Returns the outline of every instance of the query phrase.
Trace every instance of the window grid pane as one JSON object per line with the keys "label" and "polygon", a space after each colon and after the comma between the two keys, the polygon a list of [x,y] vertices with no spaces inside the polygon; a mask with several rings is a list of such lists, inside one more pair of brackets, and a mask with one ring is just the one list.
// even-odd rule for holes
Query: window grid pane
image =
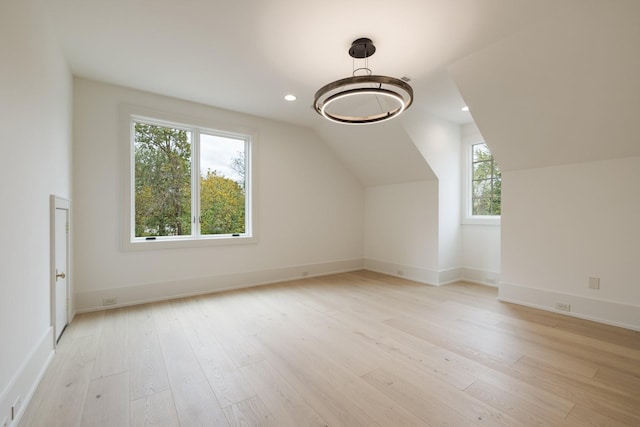
{"label": "window grid pane", "polygon": [[472,145],[472,192],[471,196],[472,202],[472,215],[491,216],[499,216],[501,213],[501,174],[493,156],[485,143],[481,143]]}
{"label": "window grid pane", "polygon": [[168,236],[191,236],[191,148],[192,134],[187,130],[138,122],[134,122],[135,132],[134,144],[135,168],[135,237]]}
{"label": "window grid pane", "polygon": [[200,134],[200,231],[202,235],[237,234],[245,233],[245,210],[246,205],[245,188],[246,163],[245,158],[246,140],[236,138],[210,134]]}

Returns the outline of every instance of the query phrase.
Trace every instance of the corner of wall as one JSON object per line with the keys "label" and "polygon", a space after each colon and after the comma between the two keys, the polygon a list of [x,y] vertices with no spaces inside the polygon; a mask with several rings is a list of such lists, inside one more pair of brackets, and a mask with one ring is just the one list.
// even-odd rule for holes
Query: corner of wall
{"label": "corner of wall", "polygon": [[364,269],[379,273],[381,273],[422,283],[435,286],[439,285],[439,274],[437,271],[389,262],[375,259],[365,258],[364,263]]}
{"label": "corner of wall", "polygon": [[[0,395],[0,421],[7,415],[9,420],[9,426],[17,426],[29,403],[48,367],[55,353],[54,346],[53,328],[50,327],[27,356],[7,385]],[[12,411],[15,415],[11,418]]]}
{"label": "corner of wall", "polygon": [[438,271],[390,262],[368,258],[364,258],[364,269],[375,272],[406,279],[433,286],[439,286],[455,282],[463,279],[463,268],[454,268]]}
{"label": "corner of wall", "polygon": [[497,288],[500,281],[500,272],[473,268],[461,268],[461,279],[465,281]]}

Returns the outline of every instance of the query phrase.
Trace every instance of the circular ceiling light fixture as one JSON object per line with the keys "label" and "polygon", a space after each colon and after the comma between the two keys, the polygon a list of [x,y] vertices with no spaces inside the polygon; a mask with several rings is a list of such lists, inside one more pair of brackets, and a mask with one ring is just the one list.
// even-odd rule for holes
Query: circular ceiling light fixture
{"label": "circular ceiling light fixture", "polygon": [[[367,124],[385,121],[396,117],[409,108],[413,101],[413,90],[407,82],[396,78],[378,75],[373,75],[368,65],[368,58],[374,54],[376,49],[371,40],[367,38],[361,38],[354,41],[349,51],[354,63],[352,77],[337,80],[324,86],[316,92],[314,100],[314,108],[316,112],[331,121],[344,124]],[[355,63],[356,59],[364,59],[364,66],[356,68]]]}

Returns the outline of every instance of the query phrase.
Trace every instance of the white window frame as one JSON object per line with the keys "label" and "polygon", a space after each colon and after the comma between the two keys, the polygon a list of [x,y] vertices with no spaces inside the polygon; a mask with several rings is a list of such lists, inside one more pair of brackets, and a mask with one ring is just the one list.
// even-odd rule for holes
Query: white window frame
{"label": "white window frame", "polygon": [[472,215],[472,179],[473,145],[486,143],[484,139],[480,137],[474,137],[463,140],[462,173],[462,213],[462,224],[473,225],[501,225],[501,216],[497,215],[493,216],[487,215]]}
{"label": "white window frame", "polygon": [[[123,250],[144,250],[253,244],[257,243],[257,187],[255,178],[257,169],[256,160],[258,136],[254,128],[218,122],[214,120],[185,117],[178,114],[159,111],[131,105],[123,105],[120,109],[120,124],[122,151],[122,198],[121,241]],[[134,142],[135,134],[134,125],[135,121],[158,126],[164,126],[192,131],[192,158],[199,156],[199,133],[225,136],[245,140],[245,219],[246,225],[245,232],[239,235],[200,235],[200,225],[198,220],[192,225],[192,234],[188,236],[159,236],[152,240],[135,236],[135,163]],[[192,167],[192,190],[199,194],[199,171]],[[197,199],[195,209],[192,215],[199,211],[199,201]]]}

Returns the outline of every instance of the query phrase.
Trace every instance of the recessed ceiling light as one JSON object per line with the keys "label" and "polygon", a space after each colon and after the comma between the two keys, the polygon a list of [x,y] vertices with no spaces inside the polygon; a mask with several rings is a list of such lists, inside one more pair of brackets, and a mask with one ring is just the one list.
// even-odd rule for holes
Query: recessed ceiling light
{"label": "recessed ceiling light", "polygon": [[288,101],[295,101],[297,99],[295,95],[291,94],[289,94],[285,96],[284,99]]}
{"label": "recessed ceiling light", "polygon": [[469,111],[469,107],[467,106],[465,106],[461,108],[462,111],[467,112]]}

